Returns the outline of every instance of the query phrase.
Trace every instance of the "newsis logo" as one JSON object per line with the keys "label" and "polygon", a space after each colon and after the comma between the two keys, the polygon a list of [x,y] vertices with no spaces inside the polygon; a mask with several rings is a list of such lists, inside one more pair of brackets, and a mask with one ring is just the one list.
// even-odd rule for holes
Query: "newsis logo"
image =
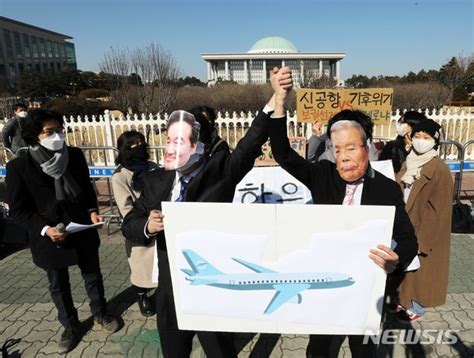
{"label": "newsis logo", "polygon": [[397,344],[409,345],[418,344],[426,345],[437,344],[454,344],[458,342],[458,336],[455,334],[460,330],[439,330],[435,329],[413,330],[414,329],[406,330],[388,329],[386,330],[374,332],[370,330],[366,331],[363,342],[365,345],[371,341],[375,344],[382,344],[386,345]]}

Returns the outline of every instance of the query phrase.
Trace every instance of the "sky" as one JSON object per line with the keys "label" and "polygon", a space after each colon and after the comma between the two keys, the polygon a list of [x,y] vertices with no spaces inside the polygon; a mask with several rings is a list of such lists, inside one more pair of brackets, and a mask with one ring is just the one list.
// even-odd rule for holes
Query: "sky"
{"label": "sky", "polygon": [[300,52],[345,52],[346,56],[341,63],[341,75],[344,80],[357,73],[369,76],[388,75],[403,75],[411,71],[438,69],[453,56],[468,56],[474,52],[474,19],[473,0],[264,0],[0,0],[0,15],[71,36],[75,45],[79,70],[97,71],[105,53],[112,47],[133,49],[154,42],[159,44],[174,56],[181,70],[182,76],[195,76],[206,82],[207,76],[206,64],[200,53],[245,52],[259,39],[269,36],[280,36],[290,40]]}

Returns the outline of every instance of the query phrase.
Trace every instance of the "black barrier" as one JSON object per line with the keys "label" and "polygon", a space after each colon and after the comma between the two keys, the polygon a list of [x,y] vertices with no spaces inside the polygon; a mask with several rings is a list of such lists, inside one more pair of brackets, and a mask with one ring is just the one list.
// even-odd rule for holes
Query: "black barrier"
{"label": "black barrier", "polygon": [[[455,172],[454,186],[453,197],[453,202],[459,201],[459,195],[461,190],[462,184],[462,172],[464,156],[464,150],[462,144],[456,141],[450,140],[441,140],[439,147],[439,155],[440,159],[444,160],[449,168],[449,163],[459,163],[459,168],[460,168],[459,172]],[[457,161],[449,161],[446,159],[447,155],[447,150],[443,152],[443,147],[451,146],[452,145],[456,146],[458,152],[458,156]]]}
{"label": "black barrier", "polygon": [[463,156],[462,165],[461,176],[465,175],[464,174],[464,172],[474,172],[474,161],[467,161],[465,158],[467,151],[468,147],[472,145],[474,145],[474,140],[470,140],[463,145]]}
{"label": "black barrier", "polygon": [[[89,168],[89,173],[95,190],[97,195],[99,206],[101,209],[101,215],[106,221],[107,231],[110,235],[110,224],[112,223],[121,224],[121,217],[116,205],[111,183],[111,177],[115,169],[115,163],[114,161],[119,151],[115,147],[97,146],[93,147],[79,147],[83,152]],[[107,193],[101,193],[97,185],[99,180],[105,180],[106,183]],[[106,209],[106,211],[103,210],[102,199],[105,195]]]}

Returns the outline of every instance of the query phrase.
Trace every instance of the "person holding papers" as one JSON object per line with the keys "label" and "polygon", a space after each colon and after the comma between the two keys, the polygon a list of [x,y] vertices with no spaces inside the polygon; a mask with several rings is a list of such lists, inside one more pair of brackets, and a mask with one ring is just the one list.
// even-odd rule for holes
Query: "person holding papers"
{"label": "person holding papers", "polygon": [[6,163],[6,193],[12,219],[28,231],[30,246],[34,263],[39,267],[45,270],[48,278],[50,294],[58,312],[58,319],[64,328],[59,341],[59,351],[66,352],[72,350],[81,339],[81,328],[71,293],[68,266],[79,265],[90,302],[91,311],[96,323],[109,333],[118,330],[118,319],[108,315],[98,253],[100,241],[96,228],[91,228],[68,234],[67,225],[71,223],[82,224],[99,224],[103,219],[99,216],[96,195],[90,181],[87,163],[81,150],[65,145],[65,138],[62,115],[56,112],[38,109],[30,112],[24,122],[22,130],[22,137],[28,145],[28,153]]}
{"label": "person holding papers", "polygon": [[[126,215],[122,228],[126,239],[146,245],[155,237],[158,251],[159,283],[157,291],[157,322],[163,357],[190,357],[193,338],[196,333],[208,358],[236,357],[233,334],[224,333],[183,331],[178,328],[164,229],[166,225],[166,220],[161,213],[162,201],[193,202],[232,202],[236,186],[252,168],[255,160],[261,153],[261,147],[268,138],[269,116],[283,116],[283,102],[286,97],[286,92],[279,89],[255,119],[247,133],[240,141],[232,153],[226,150],[219,150],[210,155],[200,138],[209,138],[210,133],[204,133],[203,127],[190,112],[176,111],[170,114],[168,121],[166,146],[164,157],[164,168],[160,168],[146,175],[144,188],[139,199],[134,202],[133,209]],[[282,88],[291,87],[292,80],[289,72],[282,71],[273,76],[272,80],[278,82]],[[208,220],[219,220],[214,217]]]}
{"label": "person holding papers", "polygon": [[[322,160],[317,163],[311,163],[297,154],[290,146],[287,135],[286,122],[286,117],[274,119],[270,119],[271,124],[269,128],[270,138],[273,155],[280,166],[310,189],[314,203],[321,204],[360,205],[375,205],[394,206],[396,209],[392,239],[398,244],[394,250],[383,245],[379,245],[367,252],[367,260],[371,259],[374,263],[389,273],[405,269],[416,255],[418,247],[413,227],[404,208],[403,196],[397,183],[372,169],[369,162],[369,144],[368,139],[370,135],[364,125],[370,118],[362,112],[354,110],[343,110],[335,115],[329,120],[327,132],[328,136],[332,142],[335,161]],[[343,343],[340,337],[331,335],[311,335],[307,350],[307,357],[332,357],[331,346]],[[349,337],[349,341],[352,357],[375,357],[376,346],[371,339],[367,344],[363,343],[364,336],[354,335]],[[332,253],[335,260],[340,260],[336,253]],[[346,304],[351,305],[350,297]],[[337,309],[337,307],[328,307],[328,309]]]}

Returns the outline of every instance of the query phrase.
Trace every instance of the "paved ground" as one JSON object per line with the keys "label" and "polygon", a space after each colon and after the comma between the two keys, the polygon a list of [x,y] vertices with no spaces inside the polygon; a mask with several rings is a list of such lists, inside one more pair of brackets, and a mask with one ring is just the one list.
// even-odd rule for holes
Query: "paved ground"
{"label": "paved ground", "polygon": [[[92,325],[84,288],[77,268],[71,268],[71,280],[74,298],[79,311],[80,319],[89,330],[75,350],[66,357],[159,357],[159,338],[156,331],[155,318],[146,318],[140,315],[133,293],[129,286],[128,276],[129,272],[121,235],[117,233],[108,236],[105,231],[101,233],[103,243],[100,250],[102,270],[105,279],[106,293],[111,311],[122,316],[124,325],[117,333],[108,336]],[[57,357],[56,348],[61,329],[56,319],[56,313],[48,293],[46,275],[33,264],[28,250],[23,250],[0,261],[0,343],[9,338],[21,338],[20,343],[10,350],[14,357]],[[385,346],[380,347],[380,356],[405,357],[422,357],[453,356],[474,357],[474,235],[453,235],[452,260],[448,301],[446,305],[429,311],[421,322],[413,324],[413,329],[455,330],[457,335],[457,344],[427,344],[407,345],[407,353],[403,345]],[[305,357],[304,350],[308,340],[306,336],[286,335],[277,340],[270,357]],[[257,341],[256,337],[243,347],[240,357],[247,357]],[[193,357],[205,357],[196,341]],[[339,357],[351,357],[346,342]],[[273,336],[258,343],[260,347],[271,344]],[[389,319],[387,324],[389,327],[400,328]],[[430,335],[437,337],[437,332]]]}

